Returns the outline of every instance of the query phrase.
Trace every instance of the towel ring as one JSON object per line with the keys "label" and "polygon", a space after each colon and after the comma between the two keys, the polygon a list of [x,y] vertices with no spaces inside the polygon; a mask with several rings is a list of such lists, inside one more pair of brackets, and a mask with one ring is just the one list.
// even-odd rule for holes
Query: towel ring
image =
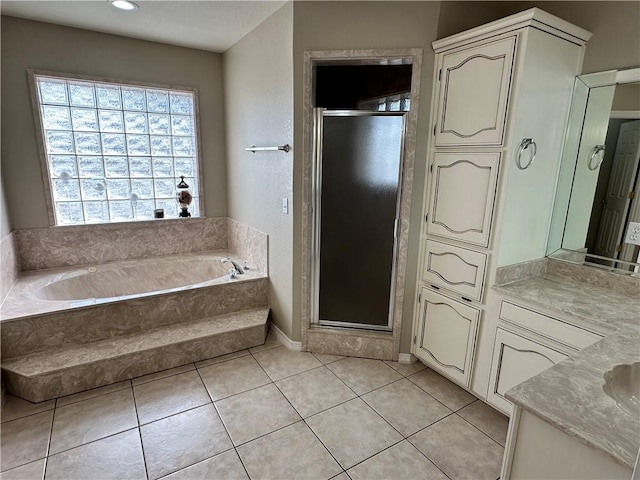
{"label": "towel ring", "polygon": [[[518,148],[516,156],[516,164],[519,169],[524,170],[530,167],[534,161],[536,156],[537,150],[537,146],[534,140],[530,138],[524,138]],[[532,148],[532,152],[529,158],[529,160],[524,166],[522,163],[522,154],[531,146]]]}
{"label": "towel ring", "polygon": [[[588,159],[587,164],[588,168],[593,171],[597,170],[601,165],[604,159],[605,145],[597,145],[594,146],[591,154]],[[602,154],[596,164],[594,165],[593,161],[597,156],[601,151]]]}

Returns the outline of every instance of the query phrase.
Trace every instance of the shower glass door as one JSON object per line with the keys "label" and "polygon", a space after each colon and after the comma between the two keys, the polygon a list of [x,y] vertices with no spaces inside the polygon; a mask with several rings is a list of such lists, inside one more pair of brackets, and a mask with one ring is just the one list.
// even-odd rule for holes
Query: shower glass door
{"label": "shower glass door", "polygon": [[314,240],[313,321],[322,325],[354,327],[390,331],[392,327],[396,247],[403,145],[405,126],[402,112],[331,111],[316,108],[315,117]]}

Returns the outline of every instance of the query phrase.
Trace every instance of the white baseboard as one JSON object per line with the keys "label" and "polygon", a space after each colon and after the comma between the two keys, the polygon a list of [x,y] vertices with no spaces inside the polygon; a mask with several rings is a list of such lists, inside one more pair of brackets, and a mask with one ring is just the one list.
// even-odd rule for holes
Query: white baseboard
{"label": "white baseboard", "polygon": [[417,359],[413,354],[409,353],[399,353],[398,362],[399,363],[405,364],[409,364],[413,363],[417,361]]}
{"label": "white baseboard", "polygon": [[302,342],[297,342],[290,339],[275,325],[271,322],[270,328],[272,332],[283,345],[288,349],[294,351],[302,351]]}

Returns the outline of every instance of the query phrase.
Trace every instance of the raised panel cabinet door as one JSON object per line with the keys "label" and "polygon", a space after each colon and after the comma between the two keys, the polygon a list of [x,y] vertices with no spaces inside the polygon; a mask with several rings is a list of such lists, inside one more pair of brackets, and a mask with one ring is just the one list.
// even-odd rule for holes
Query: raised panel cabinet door
{"label": "raised panel cabinet door", "polygon": [[477,309],[446,297],[423,287],[421,295],[421,306],[422,310],[415,354],[433,369],[442,373],[454,381],[466,387],[470,384],[473,361],[477,336],[480,311]]}
{"label": "raised panel cabinet door", "polygon": [[481,299],[484,280],[487,255],[455,246],[427,239],[425,250],[423,276],[423,281],[449,290],[471,299],[479,301]]}
{"label": "raised panel cabinet door", "polygon": [[513,387],[538,374],[557,363],[567,358],[565,354],[540,344],[529,339],[505,330],[497,328],[491,367],[487,401],[510,416],[512,409],[512,403],[504,397],[505,392]]}
{"label": "raised panel cabinet door", "polygon": [[453,53],[444,53],[441,60],[439,99],[435,133],[435,146],[440,147],[468,145],[497,146],[503,145],[516,39],[516,35]]}
{"label": "raised panel cabinet door", "polygon": [[435,153],[431,171],[431,186],[427,233],[484,247],[488,247],[500,159],[500,153],[470,153]]}

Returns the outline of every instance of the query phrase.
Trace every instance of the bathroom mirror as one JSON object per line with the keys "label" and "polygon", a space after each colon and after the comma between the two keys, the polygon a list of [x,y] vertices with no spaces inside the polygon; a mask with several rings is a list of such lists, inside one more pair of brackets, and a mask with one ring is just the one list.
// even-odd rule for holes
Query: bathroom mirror
{"label": "bathroom mirror", "polygon": [[626,241],[630,222],[640,222],[640,189],[638,172],[640,168],[640,68],[614,70],[584,75],[576,77],[556,193],[554,211],[550,227],[547,254],[552,257],[610,269],[623,273],[631,274],[640,272],[640,247]]}

